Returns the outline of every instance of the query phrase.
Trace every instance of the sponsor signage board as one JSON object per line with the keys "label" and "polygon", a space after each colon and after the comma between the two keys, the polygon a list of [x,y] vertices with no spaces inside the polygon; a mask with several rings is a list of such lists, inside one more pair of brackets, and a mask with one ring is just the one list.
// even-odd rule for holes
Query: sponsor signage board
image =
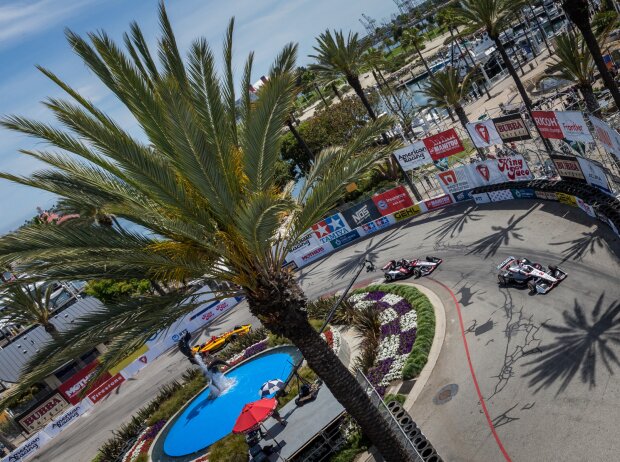
{"label": "sponsor signage board", "polygon": [[535,123],[543,137],[550,139],[563,139],[564,135],[557,119],[554,111],[532,111],[531,113]]}
{"label": "sponsor signage board", "polygon": [[355,240],[360,238],[360,233],[356,230],[354,230],[330,242],[331,246],[336,249],[345,245]]}
{"label": "sponsor signage board", "polygon": [[303,266],[308,264],[312,262],[326,254],[329,253],[326,249],[322,244],[321,246],[315,248],[311,250],[306,254],[301,257],[299,262],[297,262],[298,266]]}
{"label": "sponsor signage board", "polygon": [[497,167],[499,171],[503,176],[505,181],[516,181],[529,180],[534,178],[527,163],[522,155],[514,155],[498,159],[497,160]]}
{"label": "sponsor signage board", "polygon": [[326,218],[311,226],[315,235],[319,240],[321,244],[325,244],[333,240],[346,234],[351,230],[347,224],[344,218],[339,212]]}
{"label": "sponsor signage board", "polygon": [[575,207],[577,207],[577,202],[575,196],[559,192],[555,193],[559,202],[568,205]]}
{"label": "sponsor signage board", "polygon": [[113,367],[108,370],[111,375],[115,375],[119,372],[124,369],[130,364],[137,359],[142,356],[148,351],[148,345],[144,345],[139,348],[120,362]]}
{"label": "sponsor signage board", "polygon": [[513,200],[514,198],[512,193],[510,189],[506,189],[502,190],[494,191],[489,191],[488,194],[492,202],[498,202],[508,200]]}
{"label": "sponsor signage board", "polygon": [[528,128],[520,114],[513,114],[492,119],[498,133],[502,140],[506,143],[531,139],[531,135]]}
{"label": "sponsor signage board", "polygon": [[453,169],[442,172],[436,174],[440,185],[446,194],[453,194],[467,190],[472,189],[477,185],[473,182],[468,173],[468,166],[464,165]]}
{"label": "sponsor signage board", "polygon": [[35,407],[22,414],[17,420],[26,431],[26,432],[31,433],[39,429],[44,426],[56,416],[65,410],[70,405],[60,393],[55,393],[43,401],[38,403]]}
{"label": "sponsor signage board", "polygon": [[357,228],[363,224],[370,222],[381,217],[381,215],[374,202],[370,199],[355,205],[342,212],[341,212],[351,229]]}
{"label": "sponsor signage board", "polygon": [[482,186],[499,183],[505,181],[504,176],[500,171],[498,167],[498,162],[495,160],[486,160],[486,161],[474,163],[469,165],[470,175],[474,178],[476,186]]}
{"label": "sponsor signage board", "polygon": [[3,458],[1,462],[22,462],[30,458],[46,444],[52,439],[44,432],[39,432],[27,440],[16,449],[10,453],[7,457]]}
{"label": "sponsor signage board", "polygon": [[77,418],[83,414],[93,406],[89,401],[85,400],[67,410],[55,418],[54,421],[48,424],[43,431],[51,438],[53,438],[67,427],[77,420]]}
{"label": "sponsor signage board", "polygon": [[576,202],[578,207],[583,211],[589,215],[590,217],[597,218],[596,212],[594,210],[592,206],[588,204],[580,198],[575,196]]}
{"label": "sponsor signage board", "polygon": [[88,394],[88,398],[94,403],[98,402],[104,398],[125,381],[125,378],[119,372],[117,374],[111,377]]}
{"label": "sponsor signage board", "polygon": [[594,128],[594,133],[599,142],[601,143],[606,151],[618,156],[620,155],[620,134],[604,121],[593,116],[588,116]]}
{"label": "sponsor signage board", "polygon": [[550,156],[559,175],[564,179],[568,179],[581,182],[587,182],[582,171],[576,156],[570,156],[555,154],[551,154]]}
{"label": "sponsor signage board", "polygon": [[462,191],[457,193],[453,195],[455,202],[461,202],[469,200],[474,200],[472,192],[472,190],[465,190],[467,191]]}
{"label": "sponsor signage board", "polygon": [[397,161],[404,170],[411,170],[433,162],[430,154],[423,141],[419,140],[409,145],[399,149],[394,152],[394,155]]}
{"label": "sponsor signage board", "polygon": [[588,184],[598,188],[611,195],[611,190],[605,171],[604,167],[597,162],[580,157],[576,157],[582,172]]}
{"label": "sponsor signage board", "polygon": [[554,113],[565,138],[572,141],[585,142],[590,142],[594,140],[587,126],[582,113],[578,111],[558,111]]}
{"label": "sponsor signage board", "polygon": [[428,200],[424,201],[425,206],[428,211],[435,210],[444,207],[453,203],[451,196],[446,194],[446,195],[441,196]]}
{"label": "sponsor signage board", "polygon": [[452,128],[447,130],[423,139],[422,140],[433,160],[438,160],[464,151],[464,148],[454,128]]}
{"label": "sponsor signage board", "polygon": [[[81,399],[81,392],[85,389],[90,378],[94,376],[96,372],[96,369],[99,363],[95,360],[72,376],[72,377],[58,387],[58,391],[72,404],[77,404]],[[93,388],[104,382],[110,378],[110,374],[106,370],[92,386]]]}
{"label": "sponsor signage board", "polygon": [[296,243],[294,244],[289,253],[289,255],[302,255],[306,253],[310,249],[315,247],[319,245],[319,242],[312,230],[310,230],[302,235]]}
{"label": "sponsor signage board", "polygon": [[376,206],[380,214],[383,216],[392,214],[397,211],[412,206],[414,203],[406,190],[402,185],[395,188],[373,196],[372,200]]}
{"label": "sponsor signage board", "polygon": [[541,191],[537,190],[536,189],[535,194],[538,199],[548,200],[557,201],[558,199],[555,192]]}
{"label": "sponsor signage board", "polygon": [[480,204],[489,203],[490,201],[490,197],[489,199],[488,193],[484,192],[482,193],[478,193],[472,194],[472,196],[476,204]]}
{"label": "sponsor signage board", "polygon": [[366,235],[371,234],[380,230],[388,227],[397,222],[392,215],[388,215],[377,219],[371,222],[361,225],[362,232]]}
{"label": "sponsor signage board", "polygon": [[534,190],[532,189],[527,188],[524,188],[520,189],[513,189],[511,190],[513,195],[515,199],[534,199],[537,197]]}
{"label": "sponsor signage board", "polygon": [[503,141],[498,132],[492,119],[482,121],[469,123],[467,123],[466,128],[473,142],[476,147],[485,148],[499,144],[503,144]]}
{"label": "sponsor signage board", "polygon": [[415,216],[421,213],[420,206],[416,204],[410,207],[401,210],[394,213],[394,219],[398,222]]}

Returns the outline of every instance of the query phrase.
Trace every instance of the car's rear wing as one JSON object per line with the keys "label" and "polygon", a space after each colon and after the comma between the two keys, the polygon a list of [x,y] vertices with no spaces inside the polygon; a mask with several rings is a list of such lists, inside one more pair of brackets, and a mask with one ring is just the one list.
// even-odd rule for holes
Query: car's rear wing
{"label": "car's rear wing", "polygon": [[512,263],[517,260],[514,256],[509,256],[511,257],[506,258],[503,262],[498,265],[497,268],[499,270],[504,269],[510,265]]}

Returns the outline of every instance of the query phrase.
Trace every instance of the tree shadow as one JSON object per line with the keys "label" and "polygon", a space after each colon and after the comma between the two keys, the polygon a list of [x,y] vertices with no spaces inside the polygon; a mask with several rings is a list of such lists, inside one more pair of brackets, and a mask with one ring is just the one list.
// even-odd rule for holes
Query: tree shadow
{"label": "tree shadow", "polygon": [[508,245],[511,239],[524,240],[519,231],[522,228],[516,226],[529,215],[536,210],[537,205],[534,205],[518,218],[513,214],[505,227],[499,226],[492,226],[492,233],[487,236],[480,239],[471,245],[472,249],[467,254],[484,254],[485,259],[495,255],[502,245]]}
{"label": "tree shadow", "polygon": [[456,293],[459,297],[459,302],[461,306],[466,307],[472,304],[474,296],[478,294],[482,295],[486,293],[486,291],[476,290],[472,291],[472,289],[477,283],[475,282],[468,287],[467,284],[463,285]]}
{"label": "tree shadow", "polygon": [[589,254],[595,254],[597,249],[605,249],[605,237],[603,232],[600,227],[597,226],[594,231],[581,233],[581,237],[567,241],[552,243],[549,245],[556,246],[563,246],[567,245],[568,247],[561,252],[565,255],[563,256],[562,263],[568,260],[580,260],[585,256]]}
{"label": "tree shadow", "polygon": [[596,367],[597,361],[602,363],[610,374],[613,374],[613,365],[620,366],[620,361],[611,346],[620,344],[620,304],[616,299],[603,311],[604,292],[598,299],[591,313],[591,322],[578,301],[576,299],[572,313],[567,310],[563,312],[564,325],[543,324],[544,328],[557,335],[553,343],[539,347],[543,354],[525,365],[534,367],[523,375],[530,378],[529,386],[535,388],[535,393],[552,385],[556,381],[560,383],[556,396],[565,390],[573,379],[579,372],[582,383],[588,384],[590,389],[596,386]]}
{"label": "tree shadow", "polygon": [[483,218],[482,214],[472,213],[476,210],[476,206],[471,206],[461,214],[457,214],[442,221],[439,226],[428,233],[427,238],[436,237],[437,242],[447,237],[453,238],[459,235],[467,224],[471,222],[479,221]]}

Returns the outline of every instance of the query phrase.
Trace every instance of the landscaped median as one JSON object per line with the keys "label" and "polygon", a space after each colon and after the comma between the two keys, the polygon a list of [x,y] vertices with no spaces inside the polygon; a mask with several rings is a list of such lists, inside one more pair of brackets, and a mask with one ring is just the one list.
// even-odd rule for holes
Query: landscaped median
{"label": "landscaped median", "polygon": [[409,285],[389,284],[369,285],[368,287],[355,290],[349,300],[357,314],[352,313],[353,324],[363,337],[357,364],[364,371],[379,393],[383,396],[392,382],[399,379],[407,380],[416,377],[426,364],[435,333],[435,320],[434,309],[428,298],[417,289]]}

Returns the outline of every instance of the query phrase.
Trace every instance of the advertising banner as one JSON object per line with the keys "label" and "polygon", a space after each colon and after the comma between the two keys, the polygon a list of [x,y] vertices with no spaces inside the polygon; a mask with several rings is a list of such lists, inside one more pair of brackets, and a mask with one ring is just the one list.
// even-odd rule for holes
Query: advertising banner
{"label": "advertising banner", "polygon": [[88,400],[85,400],[67,410],[61,415],[54,419],[54,421],[48,424],[43,431],[51,438],[53,438],[67,427],[73,423],[83,414],[93,406]]}
{"label": "advertising banner", "polygon": [[535,123],[543,137],[550,139],[563,139],[564,135],[556,117],[556,113],[552,111],[531,111]]}
{"label": "advertising banner", "polygon": [[583,201],[580,197],[575,197],[577,205],[580,209],[589,215],[590,217],[597,218],[597,216],[592,206]]}
{"label": "advertising banner", "polygon": [[43,401],[38,403],[35,407],[27,411],[16,419],[25,430],[27,433],[32,433],[44,426],[59,414],[69,407],[69,403],[58,393],[55,393]]}
{"label": "advertising banner", "polygon": [[453,195],[455,202],[461,202],[469,200],[474,200],[471,190],[465,190],[467,191],[462,191],[457,193]]}
{"label": "advertising banner", "polygon": [[453,203],[451,196],[446,194],[446,195],[441,196],[425,201],[424,202],[426,209],[429,211],[435,210],[444,207]]}
{"label": "advertising banner", "polygon": [[111,377],[92,391],[87,394],[88,398],[95,404],[104,398],[125,381],[125,379],[122,374],[118,373]]}
{"label": "advertising banner", "polygon": [[540,191],[536,190],[535,193],[536,197],[539,199],[556,201],[558,200],[555,192]]}
{"label": "advertising banner", "polygon": [[371,234],[380,230],[388,227],[397,222],[392,215],[388,215],[377,219],[371,222],[362,225],[361,228],[365,235]]}
{"label": "advertising banner", "polygon": [[6,457],[2,459],[2,462],[22,462],[33,456],[37,451],[52,439],[44,432],[39,432],[23,443]]}
{"label": "advertising banner", "polygon": [[333,248],[336,249],[345,245],[355,240],[360,238],[360,233],[356,230],[354,230],[338,238],[331,241],[330,243]]}
{"label": "advertising banner", "polygon": [[115,375],[122,370],[126,368],[129,364],[133,363],[136,359],[144,355],[148,350],[148,345],[144,345],[138,349],[124,359],[113,367],[108,370],[111,376]]}
{"label": "advertising banner", "polygon": [[515,199],[535,199],[536,197],[535,191],[532,189],[526,188],[522,188],[524,189],[511,189],[513,195]]}
{"label": "advertising banner", "polygon": [[474,181],[470,177],[468,173],[468,166],[464,165],[444,172],[437,173],[438,180],[442,188],[446,194],[454,194],[466,190],[473,189],[476,185]]}
{"label": "advertising banner", "polygon": [[558,174],[564,179],[568,179],[585,183],[586,181],[578,161],[576,157],[556,154],[551,154],[550,156],[553,161]]}
{"label": "advertising banner", "polygon": [[490,201],[490,197],[489,199],[488,193],[484,192],[482,193],[478,193],[472,194],[472,196],[476,204],[480,204],[489,203]]}
{"label": "advertising banner", "polygon": [[311,249],[320,245],[320,243],[312,230],[310,230],[302,236],[295,244],[287,256],[287,261],[291,256],[291,258],[297,255],[301,256],[308,252]]}
{"label": "advertising banner", "polygon": [[418,204],[409,207],[401,210],[394,213],[394,219],[398,222],[415,216],[421,213],[421,210]]}
{"label": "advertising banner", "polygon": [[499,171],[503,176],[505,181],[517,181],[530,180],[535,178],[530,170],[528,165],[522,155],[513,155],[497,159],[497,166]]}
{"label": "advertising banner", "polygon": [[423,141],[419,140],[409,145],[399,149],[394,152],[395,157],[404,170],[411,170],[433,162],[433,160]]}
{"label": "advertising banner", "polygon": [[606,151],[618,156],[620,155],[620,135],[609,125],[605,122],[593,116],[589,116],[589,118],[594,127],[595,135],[598,140],[603,146]]}
{"label": "advertising banner", "polygon": [[[73,405],[77,404],[81,399],[81,393],[85,388],[91,377],[95,375],[97,367],[99,363],[95,360],[72,376],[71,378],[58,387],[58,391]],[[96,387],[110,378],[110,374],[106,371],[92,386]]]}
{"label": "advertising banner", "polygon": [[506,143],[531,139],[531,135],[528,128],[520,114],[512,114],[492,119],[498,133],[502,140]]}
{"label": "advertising banner", "polygon": [[404,208],[410,207],[414,204],[406,189],[402,186],[397,187],[372,197],[372,200],[382,216],[393,214],[395,212]]}
{"label": "advertising banner", "polygon": [[351,229],[357,228],[363,224],[370,222],[381,217],[380,213],[372,199],[367,200],[341,212]]}
{"label": "advertising banner", "polygon": [[312,226],[315,235],[319,240],[321,244],[325,244],[332,240],[347,234],[351,230],[344,219],[344,217],[339,213],[337,213],[324,219]]}
{"label": "advertising banner", "polygon": [[556,195],[559,202],[568,205],[575,207],[577,207],[577,202],[575,196],[559,192],[556,192]]}
{"label": "advertising banner", "polygon": [[576,157],[582,172],[588,184],[596,187],[609,194],[611,194],[611,189],[603,166],[598,162],[580,157]]}
{"label": "advertising banner", "polygon": [[505,190],[492,191],[488,192],[489,198],[490,196],[491,201],[496,202],[508,200],[513,200],[514,198],[512,193],[510,189],[503,189]]}
{"label": "advertising banner", "polygon": [[454,128],[452,128],[438,134],[425,138],[422,140],[433,160],[438,160],[458,153],[464,151],[464,148]]}
{"label": "advertising banner", "polygon": [[593,141],[593,138],[587,126],[582,113],[577,111],[559,111],[555,113],[556,119],[560,126],[563,134],[565,138],[572,141],[587,142]]}
{"label": "advertising banner", "polygon": [[469,123],[467,123],[466,128],[473,142],[476,147],[484,148],[504,143],[498,132],[492,119],[482,121]]}
{"label": "advertising banner", "polygon": [[306,254],[302,256],[297,264],[300,267],[304,266],[308,264],[329,253],[325,246],[322,245],[311,250]]}
{"label": "advertising banner", "polygon": [[476,186],[483,186],[500,183],[506,181],[505,177],[499,169],[497,160],[486,160],[486,161],[474,163],[468,166],[470,174]]}

